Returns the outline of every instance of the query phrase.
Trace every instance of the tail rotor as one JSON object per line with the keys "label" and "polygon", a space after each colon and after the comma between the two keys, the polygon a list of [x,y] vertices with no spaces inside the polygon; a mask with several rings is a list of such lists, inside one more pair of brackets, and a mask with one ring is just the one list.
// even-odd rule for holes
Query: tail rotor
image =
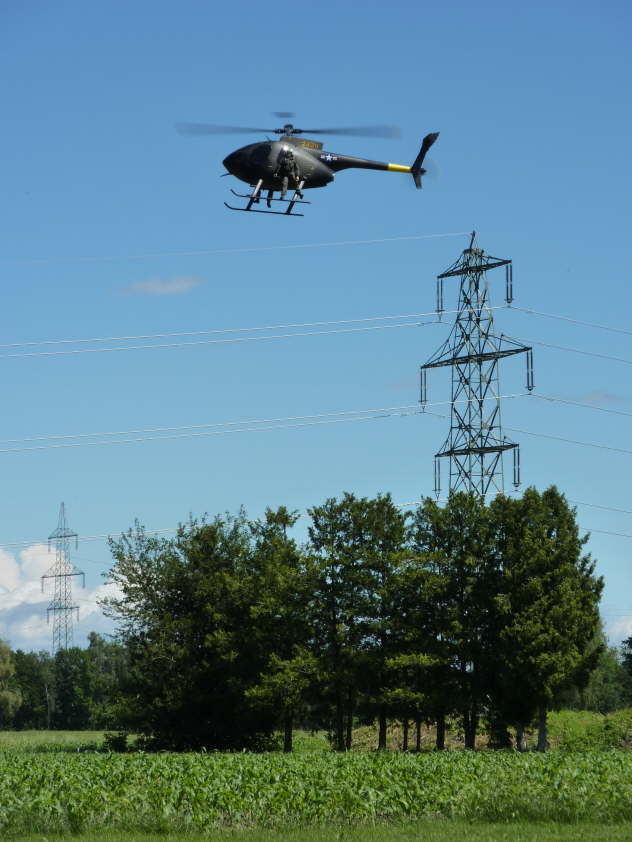
{"label": "tail rotor", "polygon": [[439,132],[427,134],[423,139],[422,144],[418,155],[411,167],[411,171],[416,188],[421,190],[422,184],[422,177],[426,172],[422,165],[426,155],[431,146],[433,145],[439,136]]}

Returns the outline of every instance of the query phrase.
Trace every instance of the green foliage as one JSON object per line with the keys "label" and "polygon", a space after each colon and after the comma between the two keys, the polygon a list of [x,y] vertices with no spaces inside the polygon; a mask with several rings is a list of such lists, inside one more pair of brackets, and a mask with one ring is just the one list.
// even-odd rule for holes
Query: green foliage
{"label": "green foliage", "polygon": [[[455,820],[444,820],[435,818],[425,820],[390,823],[361,823],[357,825],[340,824],[310,827],[277,829],[263,828],[216,829],[199,833],[187,833],[185,838],[181,834],[162,833],[158,834],[124,831],[73,835],[73,842],[184,842],[245,842],[410,842],[417,839],[426,842],[516,842],[593,842],[607,838],[607,842],[629,842],[632,829],[628,823],[609,825],[605,831],[603,826],[589,823],[566,825],[555,822],[474,823]],[[28,834],[19,838],[19,842],[51,842],[46,836]]]}
{"label": "green foliage", "polygon": [[13,727],[19,729],[50,729],[52,722],[52,712],[54,704],[54,664],[52,658],[45,652],[26,652],[18,650],[14,653],[15,673],[15,682],[19,686],[22,699],[20,707],[15,711],[12,722]]}
{"label": "green foliage", "polygon": [[422,557],[423,565],[433,577],[434,607],[429,616],[429,637],[434,639],[429,652],[437,656],[438,674],[434,677],[438,687],[434,694],[433,706],[440,717],[453,710],[461,711],[466,745],[474,749],[477,724],[483,697],[489,692],[492,670],[489,665],[493,650],[492,638],[495,618],[493,600],[499,589],[500,569],[492,550],[494,533],[489,508],[474,494],[451,493],[444,508],[427,498],[415,514],[412,533],[413,546]]}
{"label": "green foliage", "polygon": [[22,730],[20,731],[0,731],[0,752],[14,752],[32,754],[49,754],[63,752],[69,752],[98,751],[103,742],[103,731],[63,731],[41,730]]}
{"label": "green foliage", "polygon": [[268,664],[269,652],[257,643],[259,632],[257,621],[251,612],[261,596],[259,570],[250,527],[242,512],[236,516],[217,517],[210,522],[193,520],[181,527],[175,540],[165,540],[146,536],[140,525],[111,545],[115,563],[110,575],[123,596],[105,602],[105,610],[118,621],[121,638],[129,649],[130,669],[125,705],[127,726],[145,735],[154,747],[172,749],[263,747],[275,728],[275,712],[249,704],[245,692],[256,683]]}
{"label": "green foliage", "polygon": [[21,704],[14,713],[10,724],[17,729],[71,729],[116,727],[120,722],[117,706],[121,689],[127,678],[127,650],[118,643],[106,641],[103,637],[93,632],[89,636],[89,645],[87,649],[76,647],[59,651],[53,659],[47,652],[24,652],[18,649],[14,654],[15,674],[13,680],[21,695]]}
{"label": "green foliage", "polygon": [[594,576],[594,562],[582,551],[588,537],[580,538],[574,512],[554,486],[541,494],[530,487],[521,499],[511,500],[499,497],[489,506],[498,523],[499,547],[503,565],[503,580],[497,603],[500,617],[498,637],[500,660],[499,666],[504,712],[515,722],[528,722],[537,708],[553,706],[564,690],[573,685],[580,688],[586,685],[601,653],[601,645],[592,644],[600,627],[598,605],[604,581]]}
{"label": "green foliage", "polygon": [[632,636],[623,641],[621,648],[622,663],[628,674],[632,677]]}
{"label": "green foliage", "polygon": [[74,754],[61,757],[8,754],[0,757],[0,836],[26,831],[64,834],[110,830],[202,832],[217,827],[293,827],[310,824],[415,821],[429,816],[485,821],[540,821],[613,823],[632,820],[632,754],[606,751],[580,754],[432,753],[419,755],[382,753],[269,755]]}
{"label": "green foliage", "polygon": [[265,665],[256,683],[245,690],[245,697],[254,707],[271,713],[284,728],[284,747],[286,751],[292,751],[292,732],[295,718],[305,714],[307,694],[315,679],[317,664],[309,649],[310,629],[308,608],[312,593],[313,577],[309,559],[298,548],[295,541],[287,537],[287,529],[296,523],[299,514],[282,507],[275,511],[267,508],[264,520],[250,524],[255,543],[252,555],[251,575],[254,600],[249,609],[252,634],[251,645],[262,653]]}
{"label": "green foliage", "polygon": [[333,744],[337,750],[350,749],[353,718],[361,696],[365,712],[377,712],[384,727],[388,701],[386,687],[388,678],[386,662],[392,653],[397,568],[399,556],[406,545],[406,516],[393,505],[390,495],[379,495],[372,500],[345,493],[340,501],[330,497],[323,505],[310,509],[309,545],[314,573],[314,593],[311,605],[313,650],[318,659],[319,666],[321,711],[332,732]]}
{"label": "green foliage", "polygon": [[617,647],[608,647],[605,643],[605,638],[601,632],[599,638],[600,652],[596,666],[590,676],[586,685],[581,688],[574,686],[570,688],[561,695],[559,702],[562,706],[579,710],[587,710],[605,714],[628,707],[632,705],[632,673],[628,672],[621,660],[620,652]]}
{"label": "green foliage", "polygon": [[[153,747],[174,749],[263,747],[280,726],[289,752],[295,722],[328,728],[336,750],[351,749],[354,724],[379,719],[378,748],[385,748],[388,715],[418,723],[428,719],[437,721],[437,748],[443,748],[446,717],[459,714],[467,748],[474,748],[481,721],[489,723],[496,748],[510,745],[509,724],[521,735],[539,713],[541,749],[546,746],[546,713],[571,692],[590,692],[590,675],[598,664],[608,668],[599,632],[598,604],[602,587],[565,497],[553,487],[541,494],[529,488],[521,499],[497,498],[489,505],[473,494],[451,494],[445,507],[426,499],[414,515],[397,510],[388,494],[369,499],[347,493],[310,509],[309,543],[302,549],[286,534],[298,516],[282,507],[253,523],[243,513],[185,524],[173,540],[148,537],[139,525],[111,545],[115,562],[110,574],[121,595],[104,603],[129,654],[129,676],[121,705],[111,707],[117,725],[143,733]],[[104,651],[103,641],[93,640],[85,664],[75,652],[60,659],[75,665],[72,682],[57,682],[56,721],[77,724],[82,714],[96,721],[97,699],[111,697],[117,681],[107,683],[108,671],[95,668]],[[59,719],[65,710],[73,711],[74,719]]]}
{"label": "green foliage", "polygon": [[60,650],[56,653],[54,661],[55,677],[55,706],[53,716],[53,727],[65,730],[79,730],[90,727],[90,706],[91,688],[94,681],[94,676],[91,662],[86,651],[78,648],[71,648],[66,650]]}
{"label": "green foliage", "polygon": [[632,707],[609,714],[603,715],[588,711],[559,711],[550,713],[550,733],[553,746],[564,751],[606,750],[632,747]]}
{"label": "green foliage", "polygon": [[14,681],[15,667],[13,656],[10,647],[0,640],[0,728],[5,727],[11,722],[16,711],[20,706],[22,699],[19,687],[16,686]]}

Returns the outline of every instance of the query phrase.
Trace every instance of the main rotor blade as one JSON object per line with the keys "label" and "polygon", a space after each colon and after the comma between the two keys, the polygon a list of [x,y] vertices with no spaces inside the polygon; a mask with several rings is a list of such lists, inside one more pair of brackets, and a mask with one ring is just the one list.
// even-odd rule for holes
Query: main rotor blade
{"label": "main rotor blade", "polygon": [[268,134],[274,133],[274,129],[243,127],[202,123],[176,123],[176,129],[179,134],[197,136],[221,134],[234,134],[238,133],[255,134],[259,133]]}
{"label": "main rotor blade", "polygon": [[273,112],[274,116],[280,119],[290,119],[296,116],[294,112],[284,111],[281,111],[277,112]]}
{"label": "main rotor blade", "polygon": [[401,131],[398,126],[384,125],[338,128],[316,129],[296,129],[296,133],[313,134],[322,134],[346,136],[371,137],[393,138],[401,136]]}

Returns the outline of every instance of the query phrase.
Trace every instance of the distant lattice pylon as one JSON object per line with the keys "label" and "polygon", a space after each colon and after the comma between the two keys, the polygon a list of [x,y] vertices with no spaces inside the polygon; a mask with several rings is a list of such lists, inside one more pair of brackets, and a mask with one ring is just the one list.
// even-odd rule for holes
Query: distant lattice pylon
{"label": "distant lattice pylon", "polygon": [[47,608],[47,622],[53,614],[53,628],[52,649],[53,653],[73,646],[73,618],[76,612],[77,620],[79,615],[79,606],[73,605],[72,592],[72,578],[78,576],[83,577],[83,583],[85,587],[85,575],[70,563],[69,556],[71,540],[78,546],[78,535],[68,527],[66,519],[65,504],[61,502],[57,529],[52,532],[48,540],[49,550],[54,542],[56,555],[54,564],[41,578],[43,592],[45,579],[54,579],[54,590],[53,597]]}
{"label": "distant lattice pylon", "polygon": [[527,366],[527,390],[533,390],[533,372],[532,349],[503,335],[495,335],[493,315],[488,299],[487,270],[506,266],[506,300],[509,305],[513,299],[512,260],[493,257],[477,246],[474,231],[469,246],[452,266],[437,277],[437,311],[443,312],[443,283],[445,278],[458,277],[460,281],[458,309],[454,324],[446,341],[427,363],[421,366],[421,404],[427,403],[426,382],[428,369],[450,366],[452,373],[451,422],[450,430],[442,448],[435,454],[435,491],[438,496],[441,488],[440,460],[448,457],[450,465],[449,490],[463,490],[484,496],[489,492],[504,492],[504,483],[502,454],[512,449],[514,458],[514,486],[518,487],[520,480],[519,446],[502,434],[500,410],[499,359],[526,352]]}

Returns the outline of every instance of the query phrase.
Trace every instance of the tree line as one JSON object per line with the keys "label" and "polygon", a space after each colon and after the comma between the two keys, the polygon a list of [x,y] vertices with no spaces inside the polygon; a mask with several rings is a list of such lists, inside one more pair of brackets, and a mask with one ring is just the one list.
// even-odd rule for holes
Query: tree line
{"label": "tree line", "polygon": [[297,721],[329,729],[335,749],[351,749],[354,723],[378,720],[378,749],[386,746],[387,720],[396,717],[419,728],[421,722],[436,722],[437,749],[444,748],[447,718],[459,717],[466,747],[472,748],[483,718],[497,747],[510,745],[509,726],[514,726],[519,750],[525,747],[525,729],[538,720],[540,749],[546,748],[546,712],[571,690],[585,688],[603,652],[598,607],[603,584],[584,548],[588,536],[580,536],[574,511],[554,486],[541,493],[531,488],[519,499],[499,496],[488,504],[474,495],[453,493],[444,507],[428,498],[413,512],[401,511],[386,494],[370,499],[347,494],[309,509],[308,540],[301,546],[288,533],[299,516],[284,507],[267,510],[263,518],[249,522],[244,512],[186,523],[172,540],[147,535],[139,525],[111,545],[114,563],[109,575],[121,595],[106,601],[105,612],[115,619],[129,655],[131,693],[127,697],[128,723],[162,746],[179,749],[202,747],[224,749],[263,746],[279,726],[285,735],[285,750],[291,750],[292,729]]}
{"label": "tree line", "polygon": [[546,711],[557,706],[593,708],[602,712],[632,703],[632,637],[623,660],[605,644],[597,610],[603,585],[565,498],[554,486],[541,493],[529,488],[521,498],[498,497],[487,505],[474,495],[452,494],[444,507],[428,498],[414,511],[403,511],[386,495],[363,499],[347,493],[310,509],[306,540],[300,544],[290,533],[299,516],[284,507],[266,510],[264,518],[249,520],[244,512],[188,521],[171,540],[148,535],[138,523],[111,546],[114,564],[108,575],[119,595],[103,601],[104,611],[117,622],[117,638],[112,643],[93,633],[87,649],[69,649],[55,654],[0,651],[0,712],[4,728],[121,728],[145,735],[147,747],[178,749],[271,748],[280,729],[286,752],[291,750],[294,727],[326,728],[337,751],[351,749],[354,725],[378,722],[377,748],[385,748],[388,720],[403,722],[405,747],[419,745],[422,722],[436,725],[436,748],[444,749],[447,723],[459,722],[467,748],[475,748],[476,734],[484,727],[494,747],[509,747],[526,748],[525,729],[538,724],[540,749],[546,749]]}
{"label": "tree line", "polygon": [[88,637],[88,648],[73,647],[60,650],[53,656],[45,651],[12,651],[8,645],[0,642],[0,727],[18,730],[58,730],[115,729],[119,727],[121,695],[126,682],[128,656],[126,648],[120,643],[108,640],[92,631]]}

